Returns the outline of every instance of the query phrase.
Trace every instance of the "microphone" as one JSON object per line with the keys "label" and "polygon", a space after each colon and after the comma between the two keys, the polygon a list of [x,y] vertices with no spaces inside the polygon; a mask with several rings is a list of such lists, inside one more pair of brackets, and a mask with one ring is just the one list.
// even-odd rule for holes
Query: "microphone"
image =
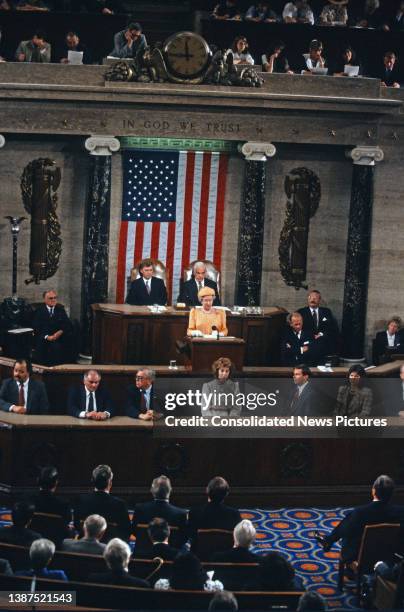
{"label": "microphone", "polygon": [[212,333],[213,335],[216,331],[216,339],[219,340],[219,331],[217,327],[218,326],[212,325]]}

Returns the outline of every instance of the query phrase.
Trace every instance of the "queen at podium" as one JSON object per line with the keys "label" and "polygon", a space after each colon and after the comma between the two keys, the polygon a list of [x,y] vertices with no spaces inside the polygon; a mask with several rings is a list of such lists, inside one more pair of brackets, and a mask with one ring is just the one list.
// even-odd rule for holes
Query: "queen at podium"
{"label": "queen at podium", "polygon": [[226,314],[224,310],[213,307],[213,302],[215,298],[215,293],[212,288],[205,286],[199,290],[198,297],[203,307],[192,308],[190,312],[187,333],[188,336],[196,335],[194,332],[198,331],[202,334],[207,335],[211,335],[213,331],[218,331],[221,336],[227,336],[228,332],[226,325]]}

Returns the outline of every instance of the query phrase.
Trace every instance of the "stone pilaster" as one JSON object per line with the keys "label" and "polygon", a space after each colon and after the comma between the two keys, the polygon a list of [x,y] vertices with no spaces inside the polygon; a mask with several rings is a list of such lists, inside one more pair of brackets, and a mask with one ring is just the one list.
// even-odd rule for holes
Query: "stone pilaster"
{"label": "stone pilaster", "polygon": [[119,150],[120,146],[119,140],[110,136],[92,136],[85,141],[85,147],[93,157],[90,172],[85,215],[83,259],[82,271],[81,310],[82,342],[81,350],[87,355],[91,353],[92,321],[91,303],[106,302],[108,294],[108,265],[109,243],[111,180],[111,155]]}
{"label": "stone pilaster", "polygon": [[346,155],[352,158],[354,165],[352,179],[347,247],[342,326],[343,349],[342,356],[351,360],[362,359],[364,355],[364,348],[369,268],[373,198],[374,169],[375,163],[383,160],[385,154],[378,146],[357,146]]}
{"label": "stone pilaster", "polygon": [[241,147],[241,151],[245,157],[245,168],[243,192],[240,210],[236,285],[235,292],[235,304],[247,306],[260,304],[263,244],[264,233],[265,199],[266,171],[266,160],[276,154],[276,147],[272,143],[246,142]]}

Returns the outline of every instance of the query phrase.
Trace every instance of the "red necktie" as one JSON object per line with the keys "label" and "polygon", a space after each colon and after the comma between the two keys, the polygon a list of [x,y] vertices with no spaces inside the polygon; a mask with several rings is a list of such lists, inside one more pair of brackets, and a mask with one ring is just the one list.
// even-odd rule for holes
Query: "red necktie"
{"label": "red necktie", "polygon": [[18,403],[19,401],[19,406],[25,406],[24,387],[24,383],[20,382],[19,394]]}

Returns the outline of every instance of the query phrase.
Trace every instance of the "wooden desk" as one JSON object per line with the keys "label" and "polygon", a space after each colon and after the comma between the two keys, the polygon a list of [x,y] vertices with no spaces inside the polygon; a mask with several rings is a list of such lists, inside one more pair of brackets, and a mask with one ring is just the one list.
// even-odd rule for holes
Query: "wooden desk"
{"label": "wooden desk", "polygon": [[239,338],[229,338],[223,337],[218,339],[196,338],[185,338],[189,349],[189,357],[185,357],[187,364],[191,368],[193,373],[198,372],[212,373],[212,363],[221,357],[226,357],[230,359],[234,365],[236,372],[242,372],[245,358],[245,341]]}
{"label": "wooden desk", "polygon": [[[176,353],[175,341],[184,337],[188,325],[189,311],[167,307],[165,312],[157,314],[150,311],[147,307],[113,304],[93,304],[93,363],[106,364],[169,364],[170,360],[175,359],[181,364],[181,357]],[[245,365],[250,366],[276,365],[279,361],[279,348],[282,332],[284,328],[287,311],[276,307],[263,309],[263,315],[239,315],[227,313],[227,323],[229,335],[244,339],[246,344]]]}

